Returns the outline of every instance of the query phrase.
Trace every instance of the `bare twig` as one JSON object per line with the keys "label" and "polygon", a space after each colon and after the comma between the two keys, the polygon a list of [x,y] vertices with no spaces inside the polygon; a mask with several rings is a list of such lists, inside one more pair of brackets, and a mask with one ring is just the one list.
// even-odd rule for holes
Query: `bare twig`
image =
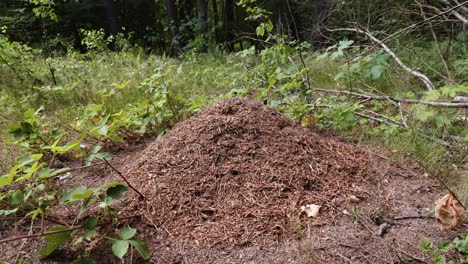
{"label": "bare twig", "polygon": [[141,198],[145,199],[145,196],[131,184],[125,176],[111,164],[108,160],[104,159],[104,160],[110,168],[116,172],[127,184],[130,188],[140,195]]}
{"label": "bare twig", "polygon": [[375,37],[368,31],[355,28],[337,28],[329,31],[348,31],[355,32],[366,35],[369,38],[374,42],[381,46],[396,62],[402,68],[407,72],[420,79],[426,86],[429,91],[434,90],[435,88],[434,84],[432,82],[426,75],[415,69],[410,68],[410,67],[403,63],[401,59],[381,40],[380,40]]}
{"label": "bare twig", "polygon": [[[432,21],[429,22],[429,27],[431,31],[431,33],[433,37],[435,46],[438,52],[438,54],[444,66],[447,76],[448,80],[453,83],[453,79],[447,63],[445,57],[444,57],[441,49],[439,43],[439,41],[433,27]],[[425,20],[427,17],[423,7],[422,3],[420,3],[420,0],[415,0],[415,1],[419,6],[421,13],[421,14]]]}
{"label": "bare twig", "polygon": [[454,200],[457,200],[464,209],[464,210],[468,210],[467,209],[455,193],[456,192],[452,191],[444,181],[442,181],[442,179],[435,175],[432,175],[432,177],[433,177],[439,181],[443,186],[443,187],[447,189],[450,194],[456,199]]}
{"label": "bare twig", "polygon": [[[450,12],[461,21],[465,24],[468,24],[468,19],[463,15],[456,10],[454,9],[455,10],[451,10]],[[450,5],[449,1],[445,0],[438,0],[448,5]],[[467,8],[462,7],[462,10],[464,10]],[[466,1],[462,4],[466,4],[467,3]]]}
{"label": "bare twig", "polygon": [[[84,226],[79,225],[81,226],[74,226],[63,230],[59,230],[48,232],[44,232],[32,234],[15,236],[7,238],[0,240],[0,244],[18,240],[32,238],[45,236],[55,234],[63,233],[84,228]],[[137,214],[137,215],[128,216],[116,219],[118,220],[122,220],[134,218],[139,216],[141,216]],[[100,226],[112,224],[112,220],[111,222],[105,221],[107,222],[98,223],[97,226]]]}
{"label": "bare twig", "polygon": [[388,96],[380,96],[369,94],[364,94],[346,91],[337,90],[321,89],[317,89],[313,90],[327,93],[333,93],[346,94],[361,98],[377,100],[382,101],[386,100],[390,100],[396,102],[416,104],[421,104],[436,107],[459,108],[468,108],[468,102],[457,102],[435,101],[429,101],[414,99],[403,99],[395,98]]}

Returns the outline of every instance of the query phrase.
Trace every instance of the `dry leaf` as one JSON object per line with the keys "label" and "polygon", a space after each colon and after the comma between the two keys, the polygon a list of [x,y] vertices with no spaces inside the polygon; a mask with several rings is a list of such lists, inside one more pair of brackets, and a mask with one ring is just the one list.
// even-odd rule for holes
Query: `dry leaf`
{"label": "dry leaf", "polygon": [[315,218],[319,216],[320,214],[320,210],[321,206],[313,204],[307,204],[309,205],[301,206],[301,212],[306,213],[308,217],[313,217]]}
{"label": "dry leaf", "polygon": [[456,198],[451,194],[447,194],[436,202],[435,211],[435,215],[438,222],[442,230],[456,227],[462,224],[463,220],[464,209]]}
{"label": "dry leaf", "polygon": [[353,203],[359,203],[361,200],[357,197],[354,195],[350,195],[348,198],[349,201]]}

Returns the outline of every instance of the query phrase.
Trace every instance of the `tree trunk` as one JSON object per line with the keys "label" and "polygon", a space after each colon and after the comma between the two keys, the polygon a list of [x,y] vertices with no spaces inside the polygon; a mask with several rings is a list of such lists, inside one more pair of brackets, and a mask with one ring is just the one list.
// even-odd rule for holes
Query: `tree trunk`
{"label": "tree trunk", "polygon": [[226,0],[225,5],[225,19],[224,23],[225,39],[227,46],[230,51],[233,51],[234,47],[234,31],[233,33],[234,27],[234,5],[233,0]]}
{"label": "tree trunk", "polygon": [[207,6],[207,0],[197,0],[197,15],[199,23],[199,34],[201,35],[205,35],[208,33],[207,18]]}
{"label": "tree trunk", "polygon": [[[108,35],[112,35],[114,36],[118,33],[119,29],[118,25],[117,24],[113,10],[113,1],[111,0],[103,0],[104,15],[104,19],[105,29]],[[112,42],[109,47],[111,50],[115,50],[115,46],[114,42]]]}
{"label": "tree trunk", "polygon": [[323,36],[321,32],[328,12],[328,5],[327,0],[315,0],[314,17],[314,26],[313,31],[311,37],[311,42],[312,46],[315,50],[320,48],[322,44]]}
{"label": "tree trunk", "polygon": [[178,57],[180,53],[181,50],[178,41],[179,29],[177,14],[177,9],[176,5],[175,0],[166,0],[167,14],[169,22],[170,29],[172,36],[172,40],[170,56],[173,57]]}
{"label": "tree trunk", "polygon": [[212,0],[212,8],[214,20],[214,28],[215,38],[215,42],[219,42],[219,31],[218,27],[219,23],[219,17],[217,4],[217,0]]}

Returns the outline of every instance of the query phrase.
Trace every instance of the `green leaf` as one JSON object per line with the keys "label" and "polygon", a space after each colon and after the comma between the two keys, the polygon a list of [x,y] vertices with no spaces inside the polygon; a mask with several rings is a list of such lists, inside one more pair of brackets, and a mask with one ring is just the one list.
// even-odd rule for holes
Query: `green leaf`
{"label": "green leaf", "polygon": [[121,240],[114,240],[112,243],[112,251],[114,255],[121,259],[122,259],[125,254],[127,253],[129,246],[129,242]]}
{"label": "green leaf", "polygon": [[31,108],[29,109],[24,113],[24,117],[27,118],[33,118],[35,115],[35,110]]}
{"label": "green leaf", "polygon": [[120,184],[109,188],[106,192],[107,195],[114,199],[119,199],[123,197],[125,195],[123,195],[128,189],[128,187],[124,185]]}
{"label": "green leaf", "polygon": [[70,168],[66,167],[67,168],[63,168],[56,170],[52,171],[50,175],[49,174],[49,178],[52,177],[56,177],[54,176],[60,175],[66,172],[70,171]]}
{"label": "green leaf", "polygon": [[7,216],[16,212],[17,210],[18,212],[18,208],[14,208],[16,209],[8,210],[0,210],[0,216]]}
{"label": "green leaf", "polygon": [[43,154],[33,154],[35,155],[31,155],[31,159],[36,161],[40,160],[43,156]]}
{"label": "green leaf", "polygon": [[58,245],[52,244],[49,245],[45,247],[40,249],[38,253],[39,255],[39,259],[43,259],[45,258],[55,251],[58,247]]}
{"label": "green leaf", "polygon": [[74,187],[74,188],[64,191],[61,195],[60,202],[61,204],[65,204],[79,200],[84,199],[91,197],[92,193],[92,189],[86,189],[83,187]]}
{"label": "green leaf", "polygon": [[106,125],[101,126],[97,131],[97,134],[103,136],[107,136],[108,130],[108,126]]}
{"label": "green leaf", "polygon": [[150,257],[149,249],[147,243],[142,240],[138,239],[133,239],[128,241],[131,245],[135,247],[140,254],[143,259],[148,260]]}
{"label": "green leaf", "polygon": [[96,264],[96,261],[91,259],[79,259],[75,260],[72,262],[70,263],[73,264]]}
{"label": "green leaf", "polygon": [[[45,236],[44,239],[45,241],[48,245],[40,250],[39,251],[39,258],[42,259],[48,256],[53,252],[61,245],[68,241],[71,237],[70,232],[63,232],[59,233],[51,234]],[[55,226],[48,229],[47,232],[62,231],[67,229],[67,227],[65,226]]]}
{"label": "green leaf", "polygon": [[43,212],[44,211],[40,208],[38,208],[32,211],[25,215],[27,216],[31,216],[31,217],[33,220],[37,218],[37,216]]}
{"label": "green leaf", "polygon": [[94,146],[93,147],[90,151],[88,156],[84,159],[85,163],[85,165],[90,165],[94,159],[96,155],[100,150],[102,147],[102,143],[99,143]]}
{"label": "green leaf", "polygon": [[130,239],[136,234],[137,230],[137,229],[126,226],[126,227],[121,228],[119,231],[119,235],[121,239],[126,240]]}
{"label": "green leaf", "polygon": [[85,232],[84,237],[89,240],[90,239],[98,234],[96,230],[94,229],[90,230],[89,230]]}
{"label": "green leaf", "polygon": [[[61,232],[57,233],[51,234],[45,236],[44,238],[45,242],[52,244],[56,244],[60,245],[64,243],[69,239],[70,239],[70,232]],[[68,227],[64,226],[56,226],[49,228],[46,232],[46,233],[59,231],[63,231],[68,229]]]}
{"label": "green leaf", "polygon": [[123,143],[125,141],[122,137],[115,135],[114,135],[110,137],[110,140],[114,142]]}
{"label": "green leaf", "polygon": [[23,201],[24,196],[22,191],[20,190],[15,190],[12,194],[9,199],[9,204],[13,206],[21,204]]}
{"label": "green leaf", "polygon": [[433,243],[426,237],[421,237],[419,247],[423,250],[428,251],[433,249]]}
{"label": "green leaf", "polygon": [[98,219],[95,217],[90,217],[88,218],[84,221],[84,222],[82,226],[86,228],[87,229],[94,229],[92,228],[96,227],[97,223],[98,223]]}
{"label": "green leaf", "polygon": [[109,153],[105,152],[99,152],[101,153],[97,153],[95,157],[99,159],[104,160],[110,161],[112,158],[112,157]]}
{"label": "green leaf", "polygon": [[468,235],[465,235],[464,238],[461,239],[457,237],[458,238],[455,238],[453,242],[455,245],[457,250],[463,254],[466,255],[468,255]]}
{"label": "green leaf", "polygon": [[449,242],[438,242],[437,245],[437,249],[443,252],[445,252],[449,250],[451,246],[451,243]]}
{"label": "green leaf", "polygon": [[386,67],[383,65],[375,65],[365,71],[364,76],[373,80],[378,80],[381,76],[384,71],[385,71]]}
{"label": "green leaf", "polygon": [[345,39],[341,41],[339,41],[338,45],[339,45],[338,49],[345,49],[352,45],[354,42],[354,40],[349,40]]}
{"label": "green leaf", "polygon": [[101,112],[102,106],[103,105],[90,104],[88,105],[87,106],[85,112],[86,116],[91,117],[95,116],[100,110]]}

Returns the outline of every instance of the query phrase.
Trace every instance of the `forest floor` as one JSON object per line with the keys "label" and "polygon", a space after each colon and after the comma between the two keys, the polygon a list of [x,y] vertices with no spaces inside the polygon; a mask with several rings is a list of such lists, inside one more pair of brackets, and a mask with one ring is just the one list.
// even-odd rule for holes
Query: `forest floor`
{"label": "forest floor", "polygon": [[[180,123],[167,134],[155,140],[146,139],[113,147],[113,164],[145,197],[144,201],[129,189],[127,198],[117,204],[123,215],[136,216],[124,222],[138,228],[138,236],[148,242],[152,253],[151,263],[431,263],[431,256],[417,248],[421,237],[425,236],[434,241],[449,241],[454,239],[466,225],[455,230],[441,231],[434,216],[434,202],[444,195],[445,190],[413,162],[393,159],[392,152],[381,147],[357,144],[299,126],[279,113],[255,101],[240,99],[228,99],[209,107],[190,119]],[[63,188],[74,186],[98,186],[120,178],[112,169],[102,164],[71,175],[56,182]],[[34,240],[20,240],[0,245],[0,255],[6,261],[14,262],[20,258],[26,263],[39,262],[35,256],[44,243],[40,237]],[[103,250],[93,250],[91,256],[100,263],[119,263],[108,245],[93,245]],[[79,249],[59,252],[42,263],[59,263],[68,262],[83,254],[87,249]],[[0,230],[3,236],[36,232],[39,225],[24,221],[10,230]],[[77,207],[62,207],[54,211],[54,218],[69,222],[76,214]],[[309,217],[301,212],[301,207],[310,204],[321,205],[319,217]],[[125,259],[126,263],[142,263],[134,251]],[[70,161],[69,167],[79,166],[79,161]]]}

